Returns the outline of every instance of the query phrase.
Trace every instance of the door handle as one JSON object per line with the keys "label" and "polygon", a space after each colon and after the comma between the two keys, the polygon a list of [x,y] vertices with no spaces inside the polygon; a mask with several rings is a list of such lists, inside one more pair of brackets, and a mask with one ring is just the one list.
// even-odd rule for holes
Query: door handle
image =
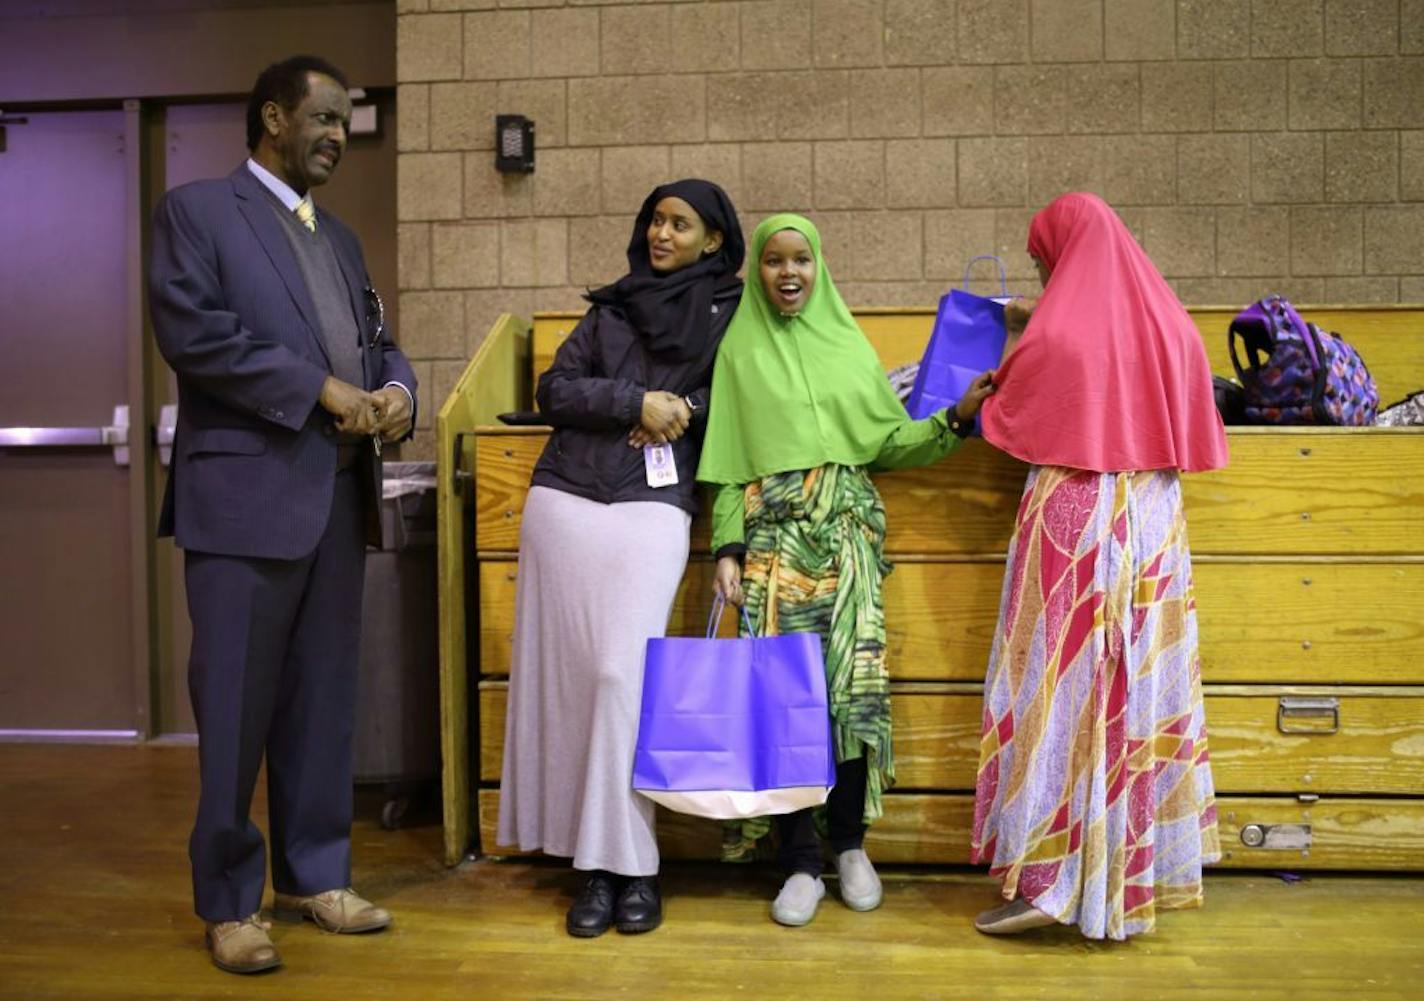
{"label": "door handle", "polygon": [[125,403],[114,407],[112,424],[98,427],[12,427],[0,428],[0,449],[19,448],[83,448],[112,447],[116,466],[129,466],[129,407]]}

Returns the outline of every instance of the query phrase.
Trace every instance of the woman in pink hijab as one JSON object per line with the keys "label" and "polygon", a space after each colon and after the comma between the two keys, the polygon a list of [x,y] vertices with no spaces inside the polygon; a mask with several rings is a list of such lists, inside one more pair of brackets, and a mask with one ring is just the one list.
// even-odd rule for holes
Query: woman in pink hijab
{"label": "woman in pink hijab", "polygon": [[1156,909],[1201,905],[1201,866],[1220,858],[1213,786],[1207,757],[1193,588],[1179,473],[1221,468],[1227,461],[1226,438],[1213,401],[1210,370],[1199,334],[1181,303],[1110,207],[1092,194],[1062,195],[1032,219],[1028,245],[1045,285],[1037,304],[1010,304],[1009,321],[1023,330],[1001,367],[981,416],[985,440],[1031,465],[1009,550],[998,624],[988,667],[972,853],[1002,880],[1004,905],[978,916],[977,929],[1004,935],[1054,923],[1075,924],[1086,937],[1119,939],[1153,929]]}

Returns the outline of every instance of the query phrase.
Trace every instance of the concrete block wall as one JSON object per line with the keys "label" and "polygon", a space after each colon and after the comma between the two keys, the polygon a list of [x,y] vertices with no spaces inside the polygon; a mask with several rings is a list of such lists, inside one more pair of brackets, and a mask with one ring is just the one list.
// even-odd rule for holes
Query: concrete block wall
{"label": "concrete block wall", "polygon": [[[717,180],[731,193],[747,230],[772,210],[801,210],[821,226],[832,272],[852,305],[928,305],[958,279],[969,256],[995,251],[1008,261],[1012,289],[1033,291],[1032,267],[1023,249],[1029,217],[1058,192],[1094,190],[1112,203],[1186,301],[1241,304],[1272,290],[1311,302],[1424,302],[1424,0],[398,0],[400,336],[426,387],[426,422],[499,312],[581,308],[580,291],[620,275],[634,213],[648,189],[662,180],[695,174]],[[493,117],[509,111],[536,121],[538,161],[532,175],[501,175],[494,170]]]}

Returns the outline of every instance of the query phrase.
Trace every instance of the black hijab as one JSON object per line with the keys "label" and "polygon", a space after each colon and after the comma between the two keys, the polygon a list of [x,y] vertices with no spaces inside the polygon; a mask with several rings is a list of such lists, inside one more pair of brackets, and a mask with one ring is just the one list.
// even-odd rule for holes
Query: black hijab
{"label": "black hijab", "polygon": [[[685,179],[656,187],[646,198],[636,218],[627,253],[630,272],[612,284],[588,292],[586,298],[593,303],[620,309],[651,351],[684,362],[710,353],[712,336],[711,302],[716,291],[741,284],[735,276],[745,257],[744,240],[733,205],[724,191],[715,183],[698,179]],[[651,268],[647,232],[658,202],[669,196],[684,200],[698,213],[707,228],[723,233],[723,241],[718,251],[674,272],[660,273]]]}

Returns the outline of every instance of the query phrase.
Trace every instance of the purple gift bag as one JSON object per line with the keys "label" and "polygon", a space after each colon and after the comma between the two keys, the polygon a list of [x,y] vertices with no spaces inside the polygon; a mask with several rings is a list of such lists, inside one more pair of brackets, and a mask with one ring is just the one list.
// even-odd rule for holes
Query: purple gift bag
{"label": "purple gift bag", "polygon": [[963,395],[975,377],[1000,363],[1006,341],[1003,303],[1009,299],[1002,262],[995,257],[980,256],[972,259],[966,269],[964,284],[968,285],[969,271],[976,261],[984,259],[999,261],[1001,296],[993,298],[979,296],[962,289],[953,289],[941,298],[932,331],[905,408],[913,419],[922,419],[948,406],[953,406]]}
{"label": "purple gift bag", "polygon": [[713,608],[706,638],[656,638],[648,640],[632,788],[672,811],[717,819],[732,819],[786,813],[823,803],[836,777],[821,640],[817,633],[793,633],[770,637],[714,638],[724,604],[719,597]]}

